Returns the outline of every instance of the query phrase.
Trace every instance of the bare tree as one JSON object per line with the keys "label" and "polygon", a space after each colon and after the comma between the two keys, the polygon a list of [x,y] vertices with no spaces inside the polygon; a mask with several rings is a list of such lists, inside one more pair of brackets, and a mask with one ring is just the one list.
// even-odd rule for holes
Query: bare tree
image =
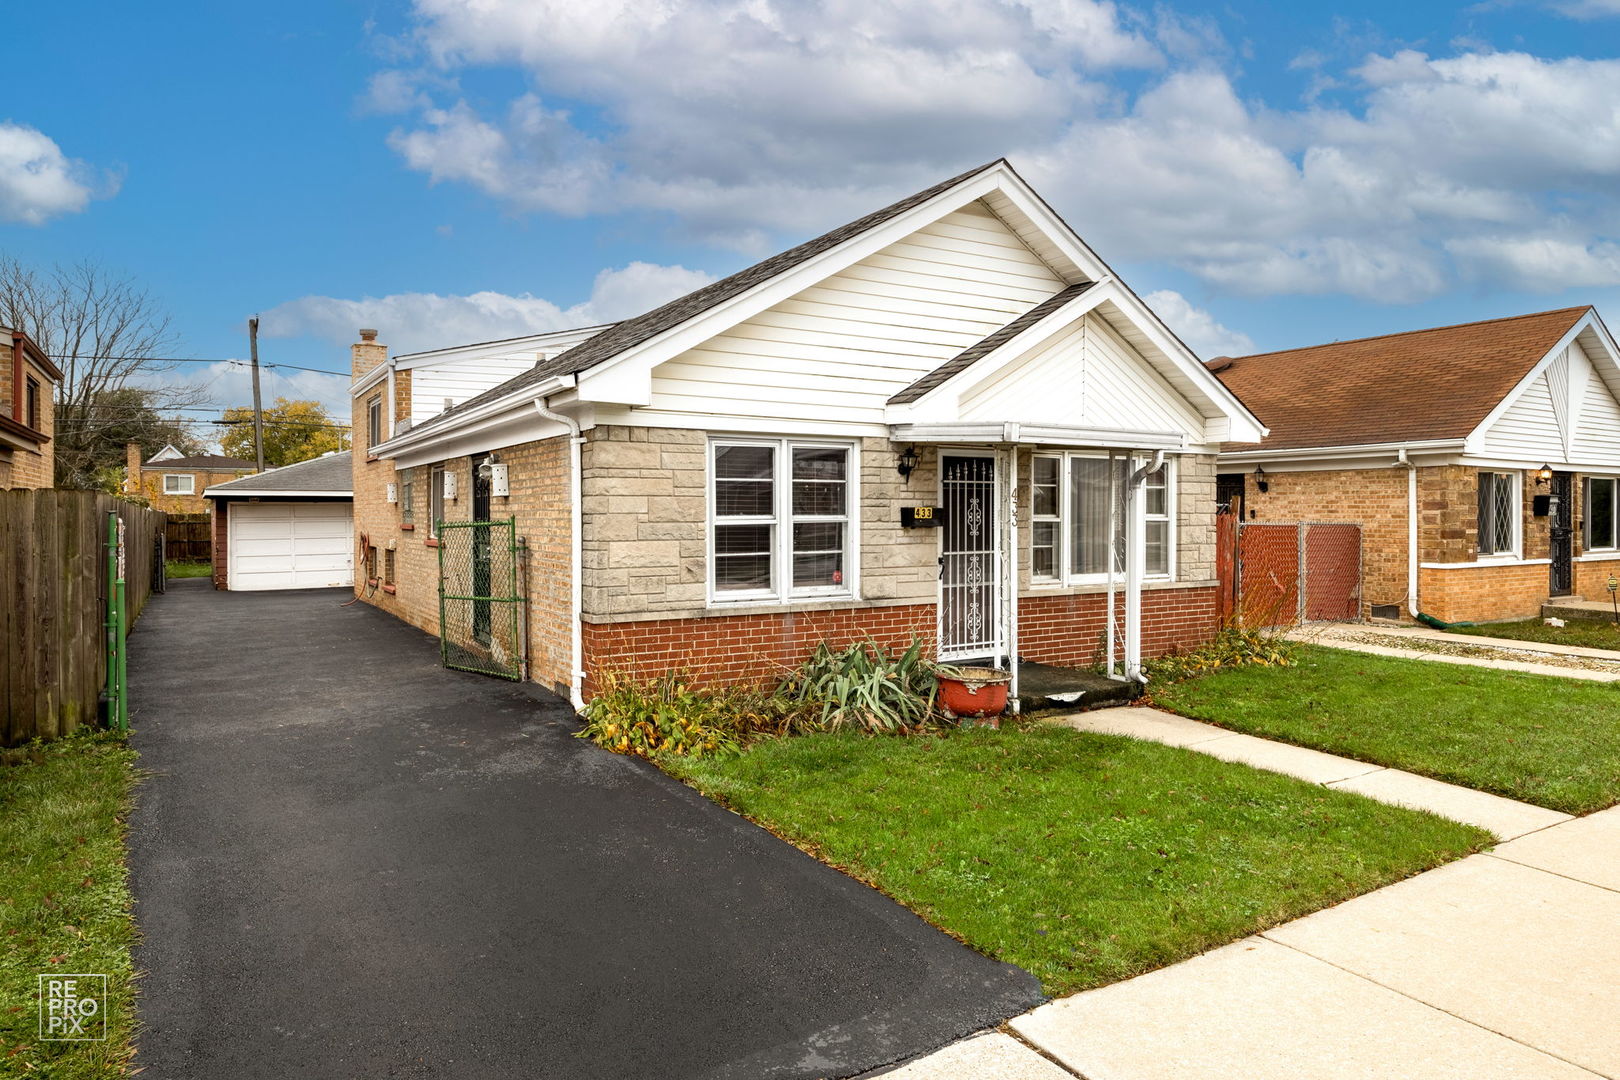
{"label": "bare tree", "polygon": [[0,323],[26,332],[55,362],[65,375],[56,392],[55,478],[61,487],[94,487],[96,471],[122,459],[124,445],[116,440],[128,430],[125,389],[139,389],[145,408],[161,412],[201,404],[207,400],[206,387],[165,381],[160,377],[178,366],[158,359],[174,349],[176,339],[168,316],[155,299],[132,279],[110,273],[91,261],[39,270],[0,255]]}

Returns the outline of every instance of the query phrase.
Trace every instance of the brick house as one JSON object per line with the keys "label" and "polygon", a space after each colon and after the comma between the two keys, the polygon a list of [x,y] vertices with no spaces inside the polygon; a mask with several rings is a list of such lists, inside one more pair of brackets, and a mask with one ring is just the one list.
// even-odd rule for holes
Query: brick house
{"label": "brick house", "polygon": [[483,587],[494,575],[469,520],[514,518],[525,545],[524,651],[529,675],[580,702],[605,670],[642,674],[680,668],[711,680],[743,680],[776,673],[824,638],[836,644],[867,636],[901,646],[918,634],[947,660],[1102,662],[1121,680],[1139,679],[1142,658],[1189,644],[1213,632],[1216,606],[1213,463],[1221,442],[1258,440],[1265,429],[1003,160],[958,176],[623,323],[390,358],[374,330],[352,347],[355,527],[376,570],[357,579],[357,591],[372,603],[448,640],[452,628],[440,626],[439,558],[469,533]]}
{"label": "brick house", "polygon": [[54,454],[52,443],[54,432],[54,391],[63,374],[27,335],[0,326],[0,489],[54,487]]}
{"label": "brick house", "polygon": [[1364,536],[1364,601],[1373,615],[1412,617],[1421,612],[1445,621],[1487,621],[1534,617],[1550,597],[1604,597],[1609,576],[1620,573],[1620,370],[1615,343],[1593,307],[1581,307],[1211,362],[1210,368],[1271,430],[1257,443],[1228,443],[1219,458],[1221,496],[1237,503],[1245,520],[1323,520],[1360,522]]}
{"label": "brick house", "polygon": [[252,474],[257,470],[254,462],[223,455],[184,455],[170,444],[144,462],[140,444],[130,443],[126,445],[125,494],[141,496],[152,508],[173,514],[209,513],[213,507],[202,493],[209,487]]}

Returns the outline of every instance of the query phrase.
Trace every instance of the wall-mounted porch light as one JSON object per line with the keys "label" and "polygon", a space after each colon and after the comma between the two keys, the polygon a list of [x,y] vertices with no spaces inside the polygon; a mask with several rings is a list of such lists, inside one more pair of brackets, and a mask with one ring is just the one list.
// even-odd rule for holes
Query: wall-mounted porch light
{"label": "wall-mounted porch light", "polygon": [[1543,486],[1549,483],[1553,476],[1553,470],[1550,464],[1545,464],[1535,471],[1535,478],[1538,486]]}
{"label": "wall-mounted porch light", "polygon": [[1254,475],[1256,482],[1257,491],[1264,493],[1269,491],[1269,482],[1265,477],[1266,475],[1262,466],[1257,466]]}
{"label": "wall-mounted porch light", "polygon": [[909,446],[899,454],[897,460],[897,471],[904,478],[908,479],[910,474],[917,468],[920,462],[919,456],[914,446]]}

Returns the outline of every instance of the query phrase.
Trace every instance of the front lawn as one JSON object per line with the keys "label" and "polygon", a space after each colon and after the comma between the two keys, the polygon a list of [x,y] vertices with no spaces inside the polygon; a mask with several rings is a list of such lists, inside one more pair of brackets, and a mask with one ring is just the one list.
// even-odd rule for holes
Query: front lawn
{"label": "front lawn", "polygon": [[[130,1052],[134,995],[130,950],[134,936],[124,855],[125,822],[134,778],[134,753],[114,736],[85,734],[32,750],[0,752],[0,757],[21,758],[21,763],[0,765],[0,1075],[76,1080],[123,1076]],[[39,1036],[38,975],[95,973],[108,975],[107,1040],[96,1042],[42,1041]]]}
{"label": "front lawn", "polygon": [[1240,731],[1405,770],[1573,814],[1585,813],[1620,802],[1620,686],[1434,662],[1386,657],[1316,646],[1299,646],[1296,667],[1236,667],[1152,690],[1154,703],[1178,713]]}
{"label": "front lawn", "polygon": [[974,948],[1034,973],[1053,996],[1109,983],[1176,961],[1456,858],[1491,841],[1487,833],[1454,822],[1162,745],[1047,726],[892,738],[833,733],[763,741],[740,756],[660,761],[703,791],[816,855],[873,885]]}
{"label": "front lawn", "polygon": [[1452,627],[1446,632],[1485,638],[1502,638],[1532,642],[1614,650],[1620,650],[1620,628],[1612,621],[1588,620],[1568,620],[1563,627],[1549,626],[1540,618],[1515,622],[1481,624],[1473,627]]}

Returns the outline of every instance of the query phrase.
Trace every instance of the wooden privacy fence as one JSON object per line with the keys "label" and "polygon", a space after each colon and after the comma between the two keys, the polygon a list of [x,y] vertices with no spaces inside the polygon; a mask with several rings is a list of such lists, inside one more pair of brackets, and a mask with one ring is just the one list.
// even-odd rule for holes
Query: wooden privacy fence
{"label": "wooden privacy fence", "polygon": [[0,490],[0,717],[0,746],[16,745],[34,738],[56,738],[97,719],[99,698],[107,677],[107,513],[117,513],[125,524],[126,593],[130,622],[141,612],[162,566],[158,554],[166,515],[96,492],[46,490]]}
{"label": "wooden privacy fence", "polygon": [[212,560],[212,522],[211,515],[203,513],[187,514],[168,514],[165,529],[168,560],[208,562]]}

